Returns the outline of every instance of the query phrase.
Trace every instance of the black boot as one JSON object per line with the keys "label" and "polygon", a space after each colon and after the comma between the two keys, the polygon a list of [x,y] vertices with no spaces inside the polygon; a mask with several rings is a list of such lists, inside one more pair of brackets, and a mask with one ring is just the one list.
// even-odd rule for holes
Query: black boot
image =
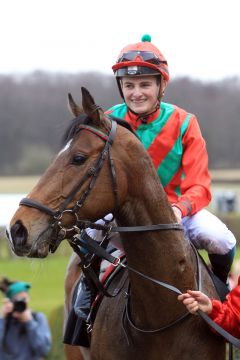
{"label": "black boot", "polygon": [[73,307],[74,307],[75,314],[81,319],[86,321],[90,312],[90,310],[92,302],[94,296],[93,291],[92,291],[88,281],[85,276],[82,273],[78,288],[77,296]]}
{"label": "black boot", "polygon": [[231,266],[233,262],[234,256],[236,251],[236,247],[234,246],[229,252],[223,255],[215,254],[208,254],[211,264],[213,273],[219,278],[222,282],[227,283],[228,275],[231,269]]}

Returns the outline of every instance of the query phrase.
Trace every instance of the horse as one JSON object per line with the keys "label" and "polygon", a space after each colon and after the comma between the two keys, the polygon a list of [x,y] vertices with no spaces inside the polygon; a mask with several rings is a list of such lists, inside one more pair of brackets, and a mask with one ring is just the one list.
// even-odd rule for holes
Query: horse
{"label": "horse", "polygon": [[[198,360],[202,359],[221,360],[225,359],[225,344],[223,339],[211,331],[206,323],[198,316],[191,316],[178,300],[176,293],[150,279],[158,279],[184,292],[188,289],[197,289],[200,285],[202,290],[211,297],[218,297],[205,265],[199,264],[190,242],[176,224],[176,218],[171,207],[149,155],[137,137],[124,124],[107,117],[86,89],[82,88],[82,108],[69,96],[69,105],[75,117],[65,137],[66,145],[57,155],[26,199],[22,200],[10,223],[9,230],[9,239],[14,252],[20,256],[44,258],[51,251],[55,251],[60,241],[65,238],[71,239],[80,223],[93,223],[107,214],[112,213],[118,226],[130,228],[135,227],[135,231],[121,232],[121,238],[128,268],[128,276],[121,289],[115,297],[103,297],[96,316],[91,335],[90,355],[92,360],[129,360],[134,358],[146,360],[156,360],[160,358],[166,360]],[[118,285],[120,275],[109,286],[111,291]],[[148,231],[139,231],[146,226]],[[70,283],[75,283],[76,277]],[[166,224],[161,227],[157,224]]]}

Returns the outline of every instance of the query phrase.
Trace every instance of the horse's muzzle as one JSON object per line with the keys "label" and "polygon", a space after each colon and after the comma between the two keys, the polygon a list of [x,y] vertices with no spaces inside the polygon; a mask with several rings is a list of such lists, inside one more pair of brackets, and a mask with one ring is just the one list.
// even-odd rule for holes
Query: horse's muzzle
{"label": "horse's muzzle", "polygon": [[9,240],[11,241],[13,250],[17,256],[24,256],[28,254],[30,250],[31,246],[27,244],[28,234],[28,232],[26,228],[22,223],[21,221],[17,221],[14,225],[11,226],[10,231],[10,235],[8,231],[6,233]]}

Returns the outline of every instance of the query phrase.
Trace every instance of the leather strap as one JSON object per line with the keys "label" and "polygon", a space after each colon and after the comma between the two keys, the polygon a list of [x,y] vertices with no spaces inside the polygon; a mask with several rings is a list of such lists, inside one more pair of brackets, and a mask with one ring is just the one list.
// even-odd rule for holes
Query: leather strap
{"label": "leather strap", "polygon": [[19,204],[20,206],[22,205],[34,208],[38,210],[40,210],[44,212],[53,217],[55,217],[57,214],[57,212],[46,206],[35,200],[27,198],[23,198],[20,202]]}
{"label": "leather strap", "polygon": [[168,224],[157,224],[141,226],[122,227],[113,227],[111,230],[111,232],[142,232],[149,231],[168,230],[178,230],[182,231],[183,229],[182,225],[178,223],[170,223]]}
{"label": "leather strap", "polygon": [[205,313],[200,310],[197,311],[197,312],[200,317],[211,327],[218,333],[222,336],[230,343],[234,345],[235,347],[240,348],[240,339],[237,338],[233,336],[228,332],[222,328],[222,327],[217,324]]}
{"label": "leather strap", "polygon": [[[123,227],[111,227],[110,232],[145,232],[149,231],[170,230],[180,230],[182,231],[183,229],[182,225],[178,223],[171,223],[167,224],[156,224],[139,226]],[[90,221],[79,220],[78,222],[77,220],[77,226],[78,224],[79,228],[84,229],[89,228],[99,230],[109,230],[109,225],[104,225],[90,222]]]}

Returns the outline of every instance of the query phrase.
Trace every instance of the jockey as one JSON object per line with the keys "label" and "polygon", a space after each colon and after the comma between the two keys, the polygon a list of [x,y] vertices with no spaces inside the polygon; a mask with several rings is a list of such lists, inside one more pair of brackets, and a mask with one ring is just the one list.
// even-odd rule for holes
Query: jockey
{"label": "jockey", "polygon": [[182,224],[186,235],[197,249],[206,249],[213,271],[225,284],[232,264],[235,252],[236,240],[231,231],[215,216],[204,208],[211,202],[210,183],[210,177],[208,167],[208,156],[205,143],[200,130],[196,116],[176,106],[162,101],[169,77],[168,63],[158,48],[151,43],[150,35],[144,35],[141,42],[124,47],[120,53],[116,62],[112,68],[115,75],[120,94],[124,102],[109,109],[106,113],[115,117],[124,119],[132,126],[151,158],[176,216],[177,221]]}
{"label": "jockey", "polygon": [[116,117],[124,119],[133,127],[150,156],[166,192],[178,221],[182,223],[187,236],[197,248],[207,250],[213,271],[223,282],[227,282],[227,278],[234,257],[236,241],[235,237],[219,219],[204,208],[209,204],[211,199],[210,186],[210,178],[208,168],[208,157],[205,143],[200,130],[196,116],[176,106],[161,101],[169,79],[169,73],[167,61],[159,50],[151,42],[150,35],[144,35],[141,42],[127,46],[120,52],[117,62],[112,66],[120,92],[124,102],[109,109],[107,113]]}

